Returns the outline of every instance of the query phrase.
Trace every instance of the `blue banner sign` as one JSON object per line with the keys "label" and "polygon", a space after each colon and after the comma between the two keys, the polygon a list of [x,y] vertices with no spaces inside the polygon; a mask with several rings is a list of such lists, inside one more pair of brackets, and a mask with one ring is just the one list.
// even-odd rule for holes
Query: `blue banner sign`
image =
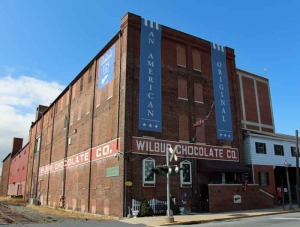
{"label": "blue banner sign", "polygon": [[98,87],[99,91],[101,89],[114,79],[114,70],[115,52],[115,45],[113,45],[110,49],[106,51],[104,55],[101,56],[99,63],[99,74]]}
{"label": "blue banner sign", "polygon": [[217,127],[217,140],[223,140],[232,141],[233,139],[231,112],[230,99],[229,95],[228,80],[226,62],[226,51],[224,47],[216,44],[211,43],[211,58],[213,81],[214,91],[215,107]]}
{"label": "blue banner sign", "polygon": [[158,24],[142,18],[141,28],[140,61],[140,72],[139,95],[139,130],[149,131],[160,132],[162,131],[161,112],[161,26]]}

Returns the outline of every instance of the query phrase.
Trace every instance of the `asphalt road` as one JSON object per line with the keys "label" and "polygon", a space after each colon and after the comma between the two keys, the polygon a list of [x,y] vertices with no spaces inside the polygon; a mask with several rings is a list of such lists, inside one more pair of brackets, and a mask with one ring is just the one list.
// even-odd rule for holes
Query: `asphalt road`
{"label": "asphalt road", "polygon": [[[190,225],[188,226],[199,227],[219,227],[217,226],[224,227],[242,227],[240,226],[247,227],[262,227],[266,226],[271,227],[286,227],[284,226],[293,227],[299,227],[300,225],[300,212],[295,212],[297,213],[289,213],[273,215],[262,216],[256,217],[235,219],[220,221],[214,222],[202,223]],[[183,225],[172,225],[172,227],[181,226],[185,226]]]}

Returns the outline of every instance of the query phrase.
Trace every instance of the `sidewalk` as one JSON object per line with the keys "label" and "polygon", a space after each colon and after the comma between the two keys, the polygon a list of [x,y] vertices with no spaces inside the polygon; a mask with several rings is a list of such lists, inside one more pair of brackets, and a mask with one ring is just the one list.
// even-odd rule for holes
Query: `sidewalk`
{"label": "sidewalk", "polygon": [[[212,214],[210,213],[194,213],[182,215],[174,215],[174,224],[180,225],[181,224],[188,224],[208,222],[223,220],[242,218],[269,215],[284,213],[293,212],[300,212],[300,210],[296,208],[293,210],[288,210],[288,206],[284,212],[282,207],[275,207],[275,208],[259,210],[236,211],[221,213]],[[155,216],[153,217],[147,217],[129,218],[125,218],[119,221],[131,224],[143,224],[149,226],[156,226],[169,225],[171,224],[166,222],[166,216]]]}

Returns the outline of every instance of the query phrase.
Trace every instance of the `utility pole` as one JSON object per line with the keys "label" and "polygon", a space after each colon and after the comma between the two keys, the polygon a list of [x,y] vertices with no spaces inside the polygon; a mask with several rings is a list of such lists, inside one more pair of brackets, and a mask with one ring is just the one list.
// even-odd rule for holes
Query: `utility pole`
{"label": "utility pole", "polygon": [[291,191],[290,186],[290,182],[289,178],[288,167],[290,167],[290,163],[289,165],[285,160],[284,166],[285,164],[286,171],[287,185],[288,189],[289,201],[289,210],[293,210],[294,209],[292,203]]}
{"label": "utility pole", "polygon": [[300,207],[300,203],[299,188],[299,156],[298,141],[298,130],[296,130],[296,189],[297,201],[297,205],[299,209]]}

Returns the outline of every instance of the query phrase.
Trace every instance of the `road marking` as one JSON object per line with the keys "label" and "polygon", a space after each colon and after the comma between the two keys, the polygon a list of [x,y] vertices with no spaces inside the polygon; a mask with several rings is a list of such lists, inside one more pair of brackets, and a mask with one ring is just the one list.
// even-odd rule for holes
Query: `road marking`
{"label": "road marking", "polygon": [[281,220],[300,220],[300,218],[281,218],[275,217],[277,218],[272,218],[270,219]]}

